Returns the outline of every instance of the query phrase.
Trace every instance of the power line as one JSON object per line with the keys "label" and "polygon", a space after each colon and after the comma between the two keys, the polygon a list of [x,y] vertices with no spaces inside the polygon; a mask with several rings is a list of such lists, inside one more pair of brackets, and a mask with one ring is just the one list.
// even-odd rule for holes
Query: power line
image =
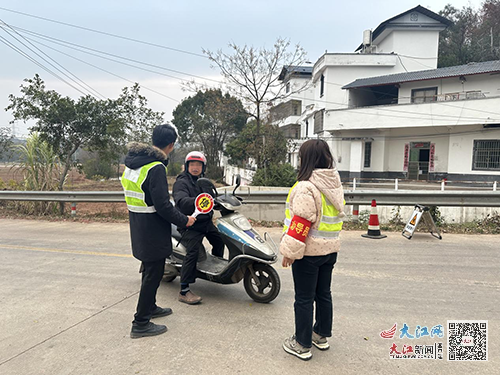
{"label": "power line", "polygon": [[[93,67],[104,72],[109,74],[133,84],[137,82],[133,81],[116,74],[109,71],[105,69],[99,67],[93,64],[66,53],[59,50],[55,48],[49,46],[41,42],[37,41],[35,41],[35,42],[59,53]],[[178,103],[180,102],[180,101],[176,99],[155,90],[141,84],[141,87],[147,90],[167,98]]]}
{"label": "power line", "polygon": [[401,57],[398,55],[397,55],[399,60],[405,71],[405,72],[409,72],[408,71],[403,62],[402,61]]}
{"label": "power line", "polygon": [[[100,93],[82,80],[63,66],[56,61],[51,57],[37,47],[26,38],[11,27],[0,18],[0,28],[10,35],[11,37],[15,39],[31,51],[48,63],[57,70],[73,82],[80,86],[83,89],[87,91],[90,95],[95,96],[94,92],[95,93],[102,98],[106,97]],[[19,40],[1,25],[5,25],[31,45],[64,70],[74,77],[76,80],[72,78],[58,68],[49,61],[48,61],[36,52]],[[79,82],[75,81],[78,80]]]}
{"label": "power line", "polygon": [[[222,82],[214,80],[207,78],[198,76],[178,71],[155,65],[142,62],[137,60],[126,58],[121,56],[108,53],[87,47],[73,43],[54,38],[41,34],[17,27],[11,26],[24,32],[26,32],[34,36],[40,37],[53,43],[56,43],[55,40],[67,44],[90,50],[118,58],[161,69],[175,72],[176,73],[190,76],[201,79],[212,81],[218,83]],[[450,115],[428,114],[413,114],[416,116],[435,116],[449,118],[458,118],[480,120],[484,120],[473,117],[457,116]],[[124,63],[113,59],[106,58],[106,59],[126,65],[130,66],[147,71],[166,76],[177,79],[182,80],[181,78],[164,74],[154,71],[147,69],[142,68],[129,64]],[[379,114],[379,116],[384,116],[402,118],[408,118],[413,119],[416,117],[400,116],[394,116]],[[343,103],[339,103],[323,101],[319,100],[310,99],[308,100],[341,105],[346,105]],[[499,113],[478,110],[472,109],[466,109],[469,111],[475,111],[500,115]],[[379,108],[379,110],[402,113],[409,113],[405,111],[401,111],[386,109]],[[32,16],[32,15],[27,14],[0,7],[1,9],[18,13],[29,16]],[[343,85],[330,82],[326,83],[342,86]],[[72,47],[58,43],[56,44],[62,45],[68,48],[72,48]],[[98,57],[105,58],[105,57],[93,54],[90,54]],[[79,51],[81,52],[88,53],[88,52],[73,48]],[[69,26],[81,27],[73,25],[67,24]],[[45,19],[49,21],[58,22],[53,20]],[[435,103],[445,104],[441,102],[437,102]],[[39,18],[41,17],[34,16],[32,17]],[[89,29],[91,31],[98,31]],[[147,44],[152,44],[150,43],[144,42]],[[413,115],[412,112],[408,114]],[[110,35],[114,36],[113,34]]]}
{"label": "power line", "polygon": [[208,59],[208,57],[204,55],[171,47],[166,46],[153,43],[119,35],[106,32],[77,25],[55,20],[22,12],[2,7],[0,7],[0,10],[2,10],[34,18],[67,26],[84,30],[121,39],[143,44],[177,52],[191,55]]}
{"label": "power line", "polygon": [[72,85],[61,77],[37,61],[20,49],[10,42],[5,38],[2,36],[0,36],[1,41],[9,47],[41,68],[58,79],[69,85],[71,87],[85,96],[87,94],[80,90],[76,87]]}
{"label": "power line", "polygon": [[[60,39],[52,37],[25,29],[15,26],[11,26],[14,28],[23,32],[27,33],[33,36],[38,37],[56,44],[62,45],[61,42],[65,45],[69,45],[113,57],[147,66],[153,67],[159,69],[200,79],[214,82],[220,84],[221,82],[216,80],[176,70],[156,65],[129,58],[106,52],[95,49],[78,44],[70,42]],[[176,79],[182,80],[182,78],[173,76],[168,76]],[[146,71],[154,72],[155,71],[147,70]],[[71,47],[65,46],[69,48]]]}

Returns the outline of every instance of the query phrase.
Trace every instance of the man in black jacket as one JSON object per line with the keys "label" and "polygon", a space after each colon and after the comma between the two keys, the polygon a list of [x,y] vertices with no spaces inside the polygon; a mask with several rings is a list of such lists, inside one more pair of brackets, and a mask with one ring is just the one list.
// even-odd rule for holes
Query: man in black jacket
{"label": "man in black jacket", "polygon": [[[202,242],[205,236],[212,246],[212,255],[222,257],[224,252],[224,243],[217,229],[212,222],[213,212],[197,216],[197,221],[189,230],[183,229],[181,232],[183,236],[181,241],[188,251],[183,262],[181,273],[181,290],[178,299],[182,302],[189,304],[198,304],[203,299],[190,291],[189,284],[195,282],[197,269],[196,264],[200,255],[207,257]],[[185,163],[185,170],[177,178],[173,188],[173,195],[177,208],[183,213],[187,215],[192,215],[195,209],[195,200],[197,196],[203,192],[196,184],[197,179],[203,176],[205,171],[207,162],[203,153],[196,151],[192,151],[186,156]]]}
{"label": "man in black jacket", "polygon": [[167,156],[173,150],[177,135],[176,129],[169,124],[156,126],[153,131],[152,140],[153,146],[134,142],[128,145],[129,151],[125,160],[126,168],[122,177],[122,183],[129,212],[130,228],[133,256],[142,262],[142,281],[137,308],[130,335],[133,338],[158,335],[167,331],[167,326],[151,323],[150,319],[172,314],[171,308],[162,308],[156,305],[156,293],[164,273],[165,260],[172,253],[171,230],[171,222],[182,228],[192,226],[196,219],[181,213],[171,204],[169,196],[166,169],[168,163]]}

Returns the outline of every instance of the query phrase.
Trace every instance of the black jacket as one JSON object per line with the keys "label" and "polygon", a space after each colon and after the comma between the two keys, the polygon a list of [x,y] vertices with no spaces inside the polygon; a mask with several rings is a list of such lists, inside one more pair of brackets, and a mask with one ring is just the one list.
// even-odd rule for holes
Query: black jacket
{"label": "black jacket", "polygon": [[158,161],[162,163],[151,168],[142,186],[145,193],[145,200],[149,207],[154,205],[157,213],[139,213],[129,212],[132,249],[134,257],[142,261],[149,262],[159,260],[168,257],[172,253],[171,222],[183,229],[187,223],[188,219],[174,207],[170,201],[166,172],[167,156],[158,148],[135,142],[128,145],[129,151],[125,160],[125,165],[131,169],[137,169],[154,161]]}
{"label": "black jacket", "polygon": [[[194,213],[195,207],[194,203],[197,196],[204,192],[196,185],[197,177],[193,176],[186,171],[183,171],[177,178],[173,186],[173,195],[176,206],[184,215],[191,215]],[[190,230],[195,230],[201,232],[206,232],[208,224],[211,220],[213,216],[213,211],[207,214],[200,214]]]}

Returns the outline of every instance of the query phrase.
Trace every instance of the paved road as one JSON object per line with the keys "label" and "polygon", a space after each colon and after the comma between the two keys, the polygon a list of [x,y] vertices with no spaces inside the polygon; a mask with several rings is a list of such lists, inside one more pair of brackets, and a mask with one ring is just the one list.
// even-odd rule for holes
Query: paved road
{"label": "paved road", "polygon": [[[343,232],[343,248],[334,272],[332,287],[335,307],[334,335],[331,350],[325,352],[313,351],[314,358],[306,363],[285,353],[281,347],[282,340],[293,331],[293,288],[290,270],[276,265],[282,281],[282,292],[273,303],[265,305],[252,302],[245,293],[242,284],[225,286],[199,281],[192,288],[205,298],[201,306],[187,306],[176,301],[179,286],[178,281],[161,284],[158,296],[159,305],[173,307],[174,315],[157,320],[168,325],[170,331],[158,337],[131,340],[128,335],[139,288],[138,262],[130,256],[128,226],[123,224],[94,224],[0,219],[0,374],[268,374],[340,373],[345,374],[498,374],[500,343],[499,333],[500,323],[499,302],[500,236],[445,235],[442,242],[426,234],[418,234],[410,242],[394,232],[385,240],[369,240],[360,237],[361,232]],[[489,362],[451,362],[431,359],[411,360],[389,360],[390,347],[396,343],[400,352],[404,345],[429,345],[440,342],[446,343],[446,339],[380,339],[379,332],[398,324],[398,332],[405,322],[413,334],[417,325],[430,327],[457,319],[470,320],[488,320]],[[272,229],[274,239],[279,238],[279,229]]]}

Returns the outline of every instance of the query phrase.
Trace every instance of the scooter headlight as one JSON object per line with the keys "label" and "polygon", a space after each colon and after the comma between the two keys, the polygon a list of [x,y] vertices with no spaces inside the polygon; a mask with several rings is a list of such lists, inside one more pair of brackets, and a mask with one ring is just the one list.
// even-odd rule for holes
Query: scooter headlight
{"label": "scooter headlight", "polygon": [[244,231],[247,231],[252,229],[252,227],[250,223],[246,217],[239,217],[233,220],[233,221],[236,226],[240,229]]}

